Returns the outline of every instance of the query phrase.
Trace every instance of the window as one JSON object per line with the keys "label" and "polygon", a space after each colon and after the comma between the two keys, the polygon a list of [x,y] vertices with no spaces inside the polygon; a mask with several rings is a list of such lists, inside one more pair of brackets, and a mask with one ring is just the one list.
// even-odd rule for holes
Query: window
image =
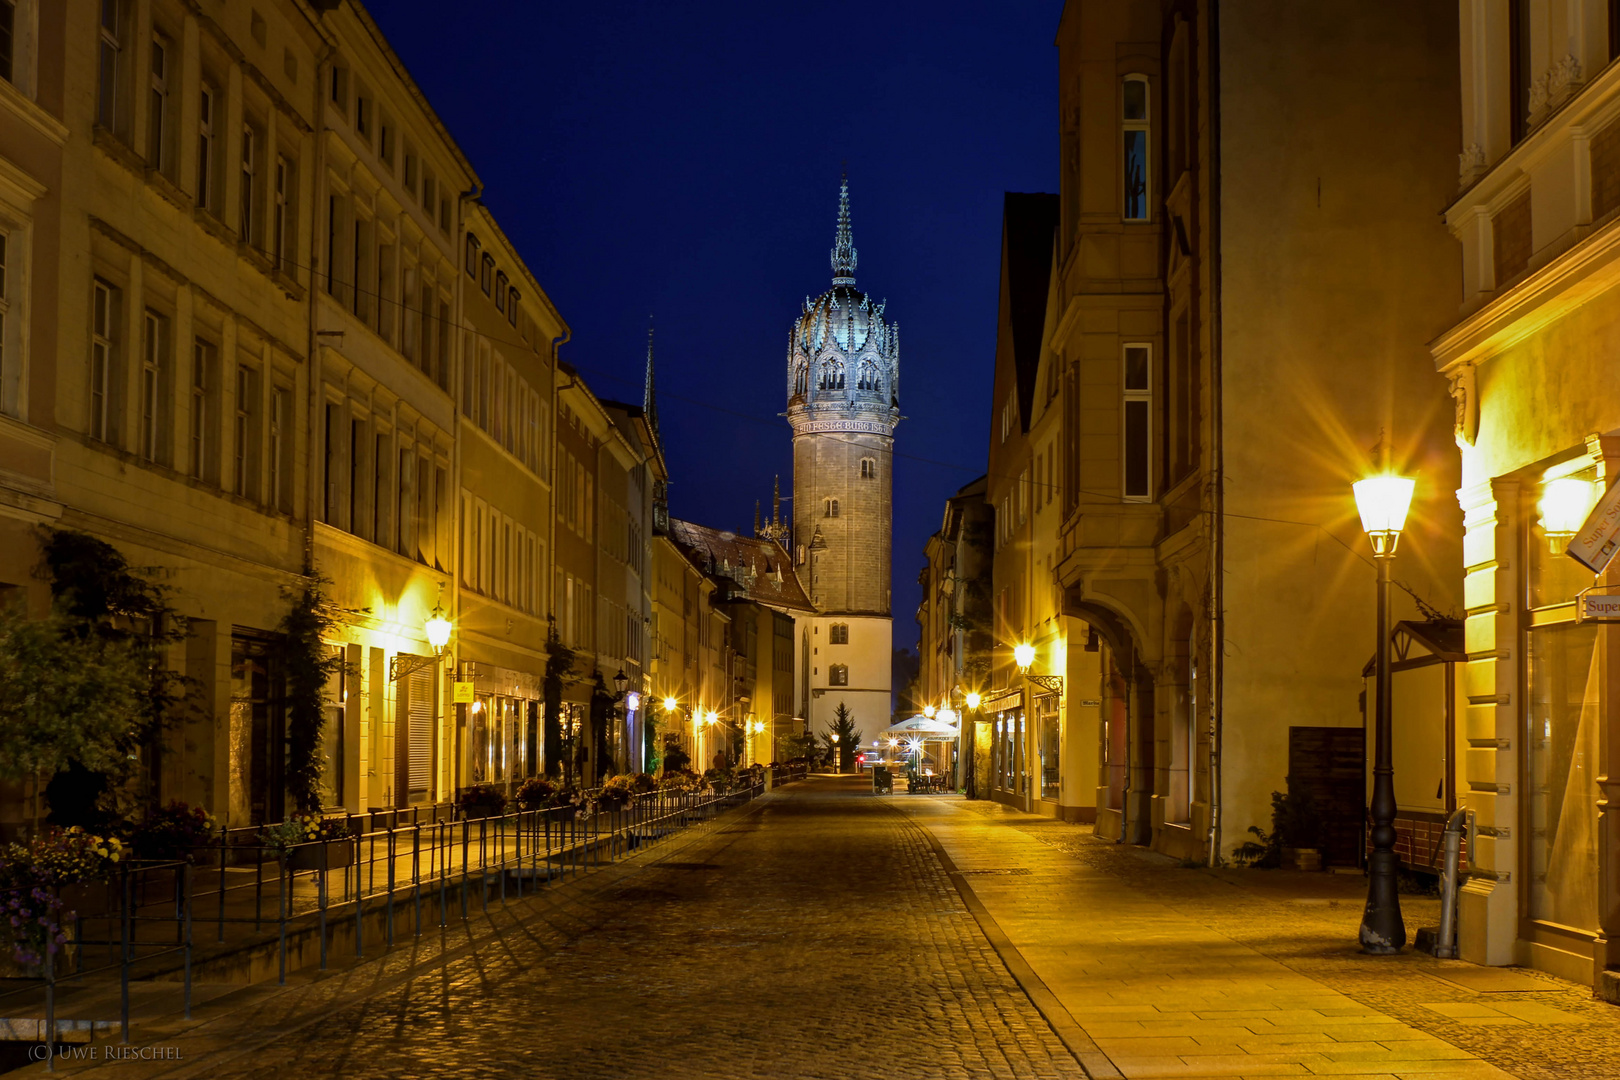
{"label": "window", "polygon": [[214,131],[214,121],[216,106],[216,90],[205,83],[200,90],[199,105],[197,202],[200,208],[210,211],[215,209],[213,174],[213,162],[215,150]]}
{"label": "window", "polygon": [[287,258],[288,200],[292,169],[286,156],[278,155],[275,163],[273,201],[271,225],[271,255],[274,268],[279,271],[288,271]]}
{"label": "window", "polygon": [[1126,221],[1146,221],[1149,217],[1148,201],[1149,179],[1149,89],[1147,80],[1141,75],[1126,76],[1122,89],[1122,118],[1123,122],[1122,165],[1123,217]]}
{"label": "window", "polygon": [[839,503],[837,499],[833,498],[826,498],[824,501],[824,517],[835,518],[839,516]]}
{"label": "window", "polygon": [[818,389],[825,391],[830,390],[841,390],[845,388],[845,377],[843,365],[840,361],[832,359],[823,362],[821,366],[821,375]]}
{"label": "window", "polygon": [[1608,0],[1608,56],[1610,60],[1620,57],[1620,0]]}
{"label": "window", "polygon": [[363,139],[369,142],[370,138],[370,99],[361,93],[356,95],[355,110],[355,131]]}
{"label": "window", "polygon": [[13,0],[0,0],[0,77],[8,81],[14,81],[14,59],[15,37],[14,33],[15,15],[15,5]]}
{"label": "window", "polygon": [[90,361],[90,392],[88,433],[91,438],[110,443],[114,441],[112,395],[115,384],[117,299],[116,289],[97,279],[93,287],[92,347]]}
{"label": "window", "polygon": [[101,0],[99,34],[97,123],[106,129],[117,132],[124,120],[120,106],[122,70],[122,16],[123,0]]}
{"label": "window", "polygon": [[834,664],[829,666],[828,673],[828,682],[830,686],[848,686],[848,665]]}
{"label": "window", "polygon": [[421,190],[421,203],[431,222],[437,205],[437,184],[433,172],[424,166]]}
{"label": "window", "polygon": [[190,462],[190,476],[205,481],[213,480],[213,469],[209,456],[212,452],[213,412],[216,379],[214,372],[217,359],[217,349],[212,343],[198,338],[194,343],[191,379],[189,440]]}
{"label": "window", "polygon": [[255,199],[257,194],[255,186],[258,150],[256,133],[253,127],[244,124],[242,135],[241,181],[239,235],[244,243],[255,244]]}
{"label": "window", "polygon": [[808,391],[808,366],[805,362],[801,361],[795,365],[794,378],[794,395],[805,395]]}
{"label": "window", "polygon": [[866,361],[861,363],[857,389],[865,391],[881,392],[881,381],[876,364],[870,361]]}
{"label": "window", "polygon": [[847,624],[831,624],[829,627],[829,644],[835,645],[848,644],[849,640],[849,629]]}
{"label": "window", "polygon": [[1145,344],[1129,344],[1124,347],[1123,378],[1123,496],[1128,499],[1146,499],[1150,497],[1151,379],[1151,347]]}
{"label": "window", "polygon": [[167,174],[170,163],[166,148],[168,133],[169,90],[168,86],[170,45],[166,38],[159,34],[154,36],[152,44],[150,114],[148,118],[148,138],[147,165],[156,171]]}
{"label": "window", "polygon": [[403,176],[403,184],[413,199],[418,198],[417,171],[417,159],[413,153],[407,150],[404,157]]}
{"label": "window", "polygon": [[451,218],[450,203],[448,198],[441,196],[439,203],[439,227],[442,233],[448,236],[450,231],[450,224]]}
{"label": "window", "polygon": [[291,482],[293,473],[292,460],[293,443],[292,410],[292,391],[286,387],[275,386],[269,400],[268,431],[268,470],[267,501],[276,510],[290,512],[292,504]]}
{"label": "window", "polygon": [[138,451],[143,459],[152,463],[162,463],[166,457],[161,445],[168,432],[164,407],[167,394],[167,320],[149,309],[144,316],[141,382],[141,433]]}
{"label": "window", "polygon": [[379,126],[378,155],[379,159],[387,168],[392,169],[393,165],[393,136],[392,128],[387,120],[382,120]]}
{"label": "window", "polygon": [[520,296],[519,292],[514,288],[509,291],[507,303],[507,313],[509,324],[515,327],[517,325],[519,308]]}
{"label": "window", "polygon": [[416,500],[416,472],[415,468],[416,456],[413,449],[403,447],[398,454],[398,469],[397,478],[398,504],[396,548],[402,555],[415,556],[415,527],[420,516],[420,509]]}
{"label": "window", "polygon": [[1510,139],[1516,145],[1528,132],[1532,80],[1530,6],[1530,0],[1508,0],[1509,81]]}
{"label": "window", "polygon": [[863,458],[860,462],[860,476],[864,479],[872,479],[877,477],[877,464],[874,458]]}
{"label": "window", "polygon": [[246,366],[238,366],[236,373],[233,432],[233,492],[245,498],[258,499],[258,453],[260,404],[259,400],[260,384],[258,371]]}
{"label": "window", "polygon": [[486,253],[482,257],[479,278],[479,283],[482,290],[488,296],[491,292],[495,262],[492,256]]}
{"label": "window", "polygon": [[494,299],[498,310],[503,312],[506,310],[507,294],[509,287],[507,275],[502,271],[496,273]]}
{"label": "window", "polygon": [[330,90],[330,98],[332,103],[339,112],[346,114],[348,97],[347,72],[346,68],[334,66],[331,73]]}
{"label": "window", "polygon": [[478,274],[480,243],[476,236],[469,232],[466,237],[465,254],[465,271],[468,275],[476,280]]}
{"label": "window", "polygon": [[1201,461],[1202,394],[1201,369],[1192,347],[1189,314],[1185,310],[1176,317],[1170,343],[1174,382],[1169,388],[1171,411],[1171,467],[1174,479],[1178,481],[1197,469]]}

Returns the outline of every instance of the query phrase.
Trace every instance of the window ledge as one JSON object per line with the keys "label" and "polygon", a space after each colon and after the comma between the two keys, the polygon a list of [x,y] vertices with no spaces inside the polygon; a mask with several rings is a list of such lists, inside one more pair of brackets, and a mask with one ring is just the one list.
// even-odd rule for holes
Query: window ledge
{"label": "window ledge", "polygon": [[146,162],[111,130],[97,124],[93,132],[93,145],[100,149],[115,162],[144,179],[146,172]]}
{"label": "window ledge", "polygon": [[58,146],[64,146],[70,133],[65,124],[47,112],[33,100],[19,90],[9,82],[0,79],[0,104],[8,108],[21,119]]}
{"label": "window ledge", "polygon": [[189,212],[193,205],[193,200],[189,193],[182,190],[164,173],[149,167],[145,170],[147,182],[168,202],[183,212]]}

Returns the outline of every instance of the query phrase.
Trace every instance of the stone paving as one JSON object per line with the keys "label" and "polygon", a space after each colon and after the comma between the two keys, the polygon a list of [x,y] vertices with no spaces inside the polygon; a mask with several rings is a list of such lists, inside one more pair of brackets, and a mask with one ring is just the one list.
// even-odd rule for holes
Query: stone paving
{"label": "stone paving", "polygon": [[283,988],[256,986],[205,1004],[194,1022],[138,1026],[133,1042],[167,1056],[158,1061],[60,1062],[64,1074],[113,1069],[128,1077],[369,1077],[746,1078],[1065,1078],[1085,1074],[988,943],[919,829],[850,781],[813,779],[720,818],[706,834],[602,870],[480,923],[488,934],[474,941],[459,927],[373,962]]}
{"label": "stone paving", "polygon": [[[1536,972],[1505,971],[1421,957],[1369,958],[1355,951],[1362,878],[1183,868],[1172,860],[1091,837],[1089,829],[951,797],[873,797],[854,779],[815,778],[736,811],[685,837],[362,963],[280,987],[206,988],[194,1022],[156,1021],[136,1027],[134,1046],[159,1060],[61,1061],[63,1074],[113,1069],[132,1077],[320,1077],[765,1078],[931,1078],[1184,1077],[1335,1076],[1343,1080],[1620,1079],[1620,1009],[1594,1000],[1588,990]],[[1434,919],[1435,902],[1407,898],[1408,931]]]}
{"label": "stone paving", "polygon": [[[1534,971],[1483,968],[1406,953],[1396,958],[1366,957],[1354,947],[1365,887],[1363,878],[1286,872],[1188,869],[1167,858],[1093,837],[1089,828],[1022,814],[992,804],[930,799],[894,799],[892,804],[932,832],[975,899],[1053,1000],[1046,1014],[1079,1030],[1069,1037],[1096,1077],[1220,1077],[1329,1075],[1370,1080],[1515,1076],[1527,1080],[1620,1078],[1620,1009],[1594,999],[1589,989]],[[1408,933],[1438,920],[1436,901],[1403,897]]]}

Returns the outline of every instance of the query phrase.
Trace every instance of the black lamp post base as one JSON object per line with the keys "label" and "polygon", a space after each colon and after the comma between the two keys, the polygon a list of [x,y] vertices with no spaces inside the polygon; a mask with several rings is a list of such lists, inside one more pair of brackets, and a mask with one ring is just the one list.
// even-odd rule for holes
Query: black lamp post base
{"label": "black lamp post base", "polygon": [[1391,955],[1401,953],[1407,938],[1398,898],[1398,858],[1392,850],[1374,850],[1369,857],[1369,893],[1359,936],[1361,952],[1376,955]]}

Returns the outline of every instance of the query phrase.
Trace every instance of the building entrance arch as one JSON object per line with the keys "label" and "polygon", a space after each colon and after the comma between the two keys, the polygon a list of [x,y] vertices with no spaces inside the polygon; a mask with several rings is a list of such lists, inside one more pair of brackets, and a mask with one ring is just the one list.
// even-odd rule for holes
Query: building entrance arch
{"label": "building entrance arch", "polygon": [[1096,603],[1070,598],[1063,613],[1084,621],[1097,638],[1086,642],[1088,650],[1095,644],[1099,656],[1099,684],[1095,689],[1075,687],[1076,699],[1095,698],[1099,711],[1099,774],[1097,779],[1096,834],[1125,843],[1148,845],[1152,837],[1151,800],[1154,788],[1155,756],[1154,721],[1154,680],[1130,625],[1115,612]]}

